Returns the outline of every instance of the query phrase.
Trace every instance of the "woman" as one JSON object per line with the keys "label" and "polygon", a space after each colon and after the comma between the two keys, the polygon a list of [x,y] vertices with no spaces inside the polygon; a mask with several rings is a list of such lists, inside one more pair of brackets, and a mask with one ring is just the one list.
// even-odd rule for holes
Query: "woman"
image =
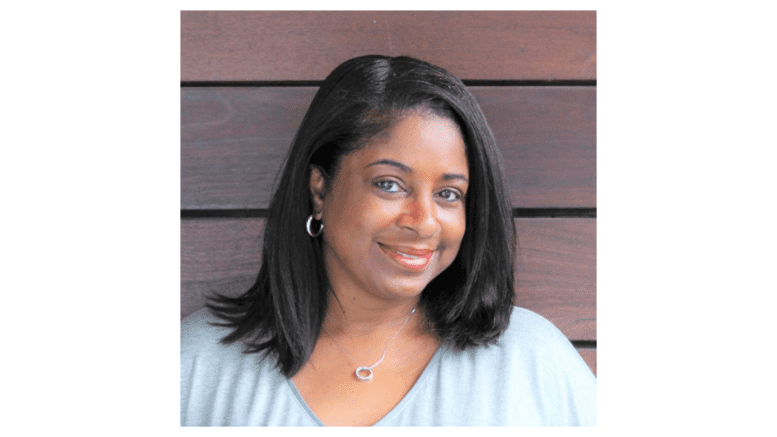
{"label": "woman", "polygon": [[569,342],[552,324],[535,314],[512,306],[515,233],[495,140],[479,107],[460,80],[438,67],[407,57],[363,56],[342,63],[327,77],[312,102],[293,141],[271,202],[265,230],[262,264],[256,283],[238,299],[217,295],[207,307],[182,321],[181,417],[183,425],[385,425],[394,426],[593,425],[596,419],[596,380]]}

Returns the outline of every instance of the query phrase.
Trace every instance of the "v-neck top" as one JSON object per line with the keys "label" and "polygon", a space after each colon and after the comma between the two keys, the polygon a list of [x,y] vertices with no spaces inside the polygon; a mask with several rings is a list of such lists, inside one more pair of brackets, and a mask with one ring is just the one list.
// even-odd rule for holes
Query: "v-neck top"
{"label": "v-neck top", "polygon": [[[406,396],[374,426],[596,426],[596,378],[571,344],[557,328],[544,318],[528,310],[516,307],[513,311],[509,327],[496,344],[460,351],[440,346]],[[204,308],[185,318],[181,325],[181,426],[325,426],[308,406],[291,380],[283,376],[263,354],[244,354],[241,342],[225,345],[218,343],[231,330],[208,324],[219,320]]]}

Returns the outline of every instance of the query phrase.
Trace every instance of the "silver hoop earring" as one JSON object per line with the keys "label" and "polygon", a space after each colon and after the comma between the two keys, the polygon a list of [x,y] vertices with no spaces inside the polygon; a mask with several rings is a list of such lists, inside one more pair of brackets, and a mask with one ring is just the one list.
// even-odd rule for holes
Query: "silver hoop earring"
{"label": "silver hoop earring", "polygon": [[314,233],[312,229],[312,223],[314,219],[313,215],[311,214],[308,219],[306,225],[306,229],[308,233],[311,237],[315,238],[321,235],[322,232],[324,227],[323,222],[319,221],[318,220],[319,223],[318,230]]}

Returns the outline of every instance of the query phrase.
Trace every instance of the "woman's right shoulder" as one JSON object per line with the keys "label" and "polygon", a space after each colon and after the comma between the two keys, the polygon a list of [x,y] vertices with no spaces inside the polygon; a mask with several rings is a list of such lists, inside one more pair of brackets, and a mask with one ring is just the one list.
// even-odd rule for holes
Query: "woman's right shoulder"
{"label": "woman's right shoulder", "polygon": [[181,354],[185,355],[189,354],[198,355],[216,353],[223,353],[225,348],[230,348],[220,343],[221,339],[225,337],[231,332],[230,328],[214,325],[222,322],[205,307],[185,317],[181,322]]}

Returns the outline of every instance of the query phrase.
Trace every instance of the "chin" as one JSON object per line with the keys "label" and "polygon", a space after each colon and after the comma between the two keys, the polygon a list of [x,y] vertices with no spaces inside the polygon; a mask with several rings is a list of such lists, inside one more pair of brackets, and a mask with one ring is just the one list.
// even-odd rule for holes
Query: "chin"
{"label": "chin", "polygon": [[407,299],[419,297],[430,281],[418,281],[417,278],[414,280],[405,280],[401,279],[391,280],[384,289],[386,295],[401,299]]}

